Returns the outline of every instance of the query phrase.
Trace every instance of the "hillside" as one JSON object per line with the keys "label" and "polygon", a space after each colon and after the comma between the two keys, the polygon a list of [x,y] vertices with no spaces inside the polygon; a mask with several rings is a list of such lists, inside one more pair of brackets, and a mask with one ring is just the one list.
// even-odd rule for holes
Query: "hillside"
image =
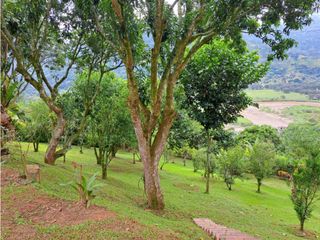
{"label": "hillside", "polygon": [[[2,204],[4,209],[14,210],[14,206],[21,210],[16,212],[11,216],[4,215],[3,219],[7,224],[8,219],[13,218],[11,231],[5,224],[2,233],[10,239],[11,233],[19,233],[19,230],[25,230],[24,234],[33,233],[33,239],[209,239],[209,236],[192,222],[192,218],[202,217],[212,219],[219,224],[234,228],[258,237],[262,239],[278,240],[283,239],[301,239],[294,234],[298,221],[289,197],[290,188],[285,181],[274,178],[266,179],[263,183],[261,195],[256,193],[256,181],[249,175],[244,180],[237,180],[232,191],[228,191],[223,181],[216,176],[212,180],[210,194],[204,194],[205,184],[201,171],[194,173],[191,160],[186,162],[188,166],[184,167],[181,159],[175,159],[175,163],[167,163],[161,173],[161,182],[166,201],[166,209],[162,212],[155,212],[145,209],[145,197],[141,180],[142,170],[142,162],[132,163],[132,155],[121,151],[111,163],[107,180],[102,180],[100,176],[101,168],[97,165],[92,149],[84,149],[84,154],[79,154],[79,148],[74,146],[67,155],[67,161],[64,165],[60,159],[55,166],[43,164],[43,155],[47,145],[41,143],[39,153],[29,152],[27,158],[29,163],[38,163],[41,167],[41,184],[20,185],[16,183],[7,184],[1,188],[3,197]],[[32,223],[30,219],[37,221],[37,217],[41,219],[41,210],[43,206],[32,206],[38,211],[29,212],[24,208],[17,206],[17,202],[26,205],[25,200],[41,196],[41,199],[54,198],[56,202],[61,203],[66,200],[75,202],[79,200],[75,190],[70,186],[61,186],[74,178],[74,172],[71,162],[73,161],[83,165],[83,172],[87,177],[98,171],[98,182],[102,184],[93,203],[93,210],[98,207],[102,212],[107,211],[110,217],[104,220],[102,219],[71,226],[69,221],[60,226],[58,222],[41,223],[37,225]],[[320,234],[320,207],[319,202],[315,205],[312,218],[306,222],[306,229],[318,235]],[[15,151],[17,161],[10,161],[3,165],[2,169],[22,168],[18,152]],[[59,209],[61,205],[50,206],[44,213]],[[63,206],[62,214],[58,212],[57,216],[63,215],[66,210]],[[24,152],[27,148],[27,143],[22,143]],[[55,218],[51,216],[50,220]]]}
{"label": "hillside", "polygon": [[[320,15],[314,15],[312,24],[301,31],[296,31],[292,32],[292,36],[298,43],[298,45],[288,51],[288,59],[281,61],[278,60],[273,62],[269,71],[263,80],[259,83],[252,86],[253,89],[269,88],[277,90],[281,90],[287,92],[297,92],[307,94],[314,99],[320,99]],[[263,59],[266,57],[269,52],[268,47],[262,44],[260,40],[251,36],[245,36],[250,49],[258,50]]]}

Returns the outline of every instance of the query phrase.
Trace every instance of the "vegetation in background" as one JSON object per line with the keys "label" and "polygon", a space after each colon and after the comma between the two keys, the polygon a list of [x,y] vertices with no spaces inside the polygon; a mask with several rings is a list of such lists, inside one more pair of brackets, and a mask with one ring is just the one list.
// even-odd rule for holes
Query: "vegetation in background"
{"label": "vegetation in background", "polygon": [[25,125],[26,123],[26,139],[31,142],[32,142],[33,146],[35,152],[38,152],[39,144],[41,142],[47,143],[50,138],[54,120],[51,114],[49,109],[41,99],[30,103],[25,110],[26,115],[25,116],[26,120]]}
{"label": "vegetation in background", "polygon": [[261,141],[268,141],[272,143],[277,149],[281,149],[281,140],[279,135],[276,129],[272,128],[271,126],[265,125],[259,126],[255,125],[247,128],[236,136],[236,141],[241,144],[246,145],[247,143],[251,144],[251,145],[255,143],[258,138]]}
{"label": "vegetation in background", "polygon": [[121,79],[117,79],[114,75],[110,74],[104,78],[101,84],[101,92],[96,99],[96,103],[93,108],[88,126],[88,141],[90,146],[94,148],[97,164],[101,165],[102,171],[102,178],[106,180],[108,167],[111,161],[115,156],[116,152],[122,147],[131,146],[135,139],[129,113],[126,108],[127,90],[125,81]]}
{"label": "vegetation in background", "polygon": [[[224,129],[224,125],[238,120],[247,126],[252,123],[240,118],[240,112],[254,102],[244,90],[250,85],[257,83],[266,73],[272,61],[285,59],[287,51],[296,44],[289,34],[310,24],[312,13],[320,8],[318,0],[302,1],[252,0],[232,1],[203,1],[177,0],[170,3],[163,0],[139,1],[79,0],[51,1],[7,0],[1,10],[1,69],[1,102],[1,131],[10,125],[9,111],[16,116],[17,142],[11,142],[10,156],[2,164],[14,168],[28,163],[41,165],[41,182],[26,186],[19,184],[21,179],[8,171],[2,195],[8,205],[22,192],[32,188],[35,194],[47,194],[74,201],[78,195],[69,188],[59,188],[58,182],[66,183],[72,179],[72,166],[80,166],[80,175],[71,183],[87,208],[91,202],[114,211],[126,220],[132,219],[149,226],[155,225],[183,239],[200,239],[208,237],[192,223],[191,219],[198,217],[212,218],[219,223],[262,237],[278,238],[294,238],[289,229],[295,222],[294,209],[300,221],[300,230],[304,230],[305,221],[315,214],[310,223],[319,222],[319,210],[315,209],[320,183],[320,127],[318,122],[319,112],[308,108],[291,108],[284,114],[291,114],[299,124],[307,120],[309,124],[291,125],[282,132],[267,126],[251,126],[238,135]],[[58,226],[25,222],[32,230],[57,239],[87,238],[91,239],[123,237],[103,231],[107,220],[73,226]],[[271,50],[265,60],[260,61],[257,52],[248,51],[243,31],[256,37]],[[15,102],[27,84],[35,89],[42,102],[28,103],[21,115]],[[303,100],[306,96],[298,94],[287,94],[271,91],[250,92],[255,100],[260,97]],[[127,80],[119,79],[111,72],[123,65]],[[276,174],[292,183],[291,206],[288,186],[282,180],[269,177]],[[209,194],[211,181],[215,184],[215,195],[199,194],[205,182],[205,192]],[[58,162],[58,158],[67,154],[77,162]],[[128,150],[139,154],[140,162],[132,161]],[[60,87],[68,81],[76,80],[66,92]],[[149,231],[141,231],[142,238],[155,239]],[[264,194],[253,194],[256,180],[258,193],[264,183]],[[35,151],[29,153],[30,144],[21,140],[33,141]],[[102,184],[107,185],[97,194],[93,191]],[[226,191],[224,184],[231,190],[236,182],[238,187],[233,191]],[[9,231],[21,232],[13,227],[4,225]],[[320,227],[311,225],[310,230],[317,232]],[[79,144],[81,153],[73,151],[80,149],[72,144]],[[247,178],[239,184],[244,172]],[[101,178],[95,173],[100,169],[102,173]],[[86,145],[86,151],[82,152],[82,145]],[[163,191],[168,200],[165,205]],[[157,211],[145,211],[146,207]],[[219,174],[224,179],[215,178]]]}
{"label": "vegetation in background", "polygon": [[246,93],[255,101],[302,101],[310,101],[310,98],[306,95],[298,93],[293,92],[287,93],[279,91],[265,89],[263,90],[246,90]]}

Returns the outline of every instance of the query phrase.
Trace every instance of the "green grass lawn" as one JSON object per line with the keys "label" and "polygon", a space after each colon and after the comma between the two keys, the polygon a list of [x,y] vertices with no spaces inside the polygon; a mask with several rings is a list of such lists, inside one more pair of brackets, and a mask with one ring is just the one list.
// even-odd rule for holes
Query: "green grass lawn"
{"label": "green grass lawn", "polygon": [[249,119],[242,117],[238,117],[236,122],[235,124],[242,127],[248,127],[253,125],[253,124]]}
{"label": "green grass lawn", "polygon": [[[266,179],[263,184],[261,194],[257,194],[255,180],[251,178],[241,181],[237,181],[232,191],[228,191],[222,181],[214,178],[211,182],[210,194],[204,194],[205,182],[200,173],[193,173],[192,164],[189,160],[185,168],[179,159],[172,163],[168,163],[161,172],[161,184],[164,194],[166,206],[164,212],[155,212],[145,209],[145,200],[142,183],[139,181],[142,175],[142,164],[138,162],[132,165],[131,154],[124,152],[119,152],[116,158],[111,162],[107,180],[97,179],[104,184],[97,193],[97,197],[92,203],[114,211],[123,218],[130,218],[148,226],[154,226],[176,234],[179,239],[209,239],[207,235],[192,222],[192,218],[199,217],[209,218],[218,223],[258,236],[262,239],[302,239],[292,234],[294,228],[298,225],[298,221],[289,198],[290,188],[285,182],[274,178]],[[34,184],[37,189],[50,195],[69,200],[77,200],[78,196],[72,188],[59,185],[73,179],[73,170],[70,162],[74,161],[83,164],[84,172],[88,176],[100,170],[96,163],[93,151],[89,149],[84,149],[84,153],[80,155],[78,147],[73,147],[67,155],[67,161],[65,165],[60,158],[55,166],[43,165],[43,157],[46,145],[41,144],[39,152],[35,153],[30,151],[28,155],[28,162],[41,164],[42,184]],[[313,217],[306,224],[306,229],[314,231],[320,236],[320,201],[314,208]],[[44,227],[43,231],[54,233],[61,230],[53,227]],[[7,167],[18,167],[18,160],[5,163]],[[65,239],[73,239],[67,230],[63,230]],[[77,231],[87,227],[87,225],[78,225]],[[16,189],[8,187],[4,191],[14,191]],[[96,230],[97,236],[102,234],[103,230]],[[152,239],[147,230],[146,239]],[[112,236],[106,239],[118,239],[117,236]],[[26,148],[27,143],[22,146]]]}
{"label": "green grass lawn", "polygon": [[298,93],[290,92],[292,93],[284,93],[284,92],[267,89],[259,90],[251,90],[249,89],[245,91],[254,101],[310,101],[310,98],[306,95]]}

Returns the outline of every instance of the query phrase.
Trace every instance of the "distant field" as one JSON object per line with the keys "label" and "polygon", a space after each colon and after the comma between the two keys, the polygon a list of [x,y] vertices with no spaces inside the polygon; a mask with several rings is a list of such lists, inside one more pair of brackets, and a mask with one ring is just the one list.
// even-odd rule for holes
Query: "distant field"
{"label": "distant field", "polygon": [[249,96],[253,98],[254,101],[310,101],[310,98],[306,95],[298,93],[290,92],[292,93],[286,93],[279,91],[271,90],[267,89],[261,90],[249,90],[250,89],[246,90],[246,92]]}
{"label": "distant field", "polygon": [[284,109],[283,114],[284,116],[292,119],[297,123],[306,123],[304,122],[313,123],[319,123],[320,121],[320,107],[310,106],[294,106]]}

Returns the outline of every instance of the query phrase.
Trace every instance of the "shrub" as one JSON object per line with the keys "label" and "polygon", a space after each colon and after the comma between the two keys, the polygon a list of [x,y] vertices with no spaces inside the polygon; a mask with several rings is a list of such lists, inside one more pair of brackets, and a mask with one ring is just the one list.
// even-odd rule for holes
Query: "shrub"
{"label": "shrub", "polygon": [[217,162],[219,170],[220,175],[222,176],[229,190],[231,190],[234,183],[235,178],[240,177],[242,177],[243,174],[245,169],[244,158],[244,150],[241,146],[237,146],[226,150],[221,150],[219,154],[217,156]]}
{"label": "shrub", "polygon": [[275,150],[273,144],[268,142],[263,142],[258,139],[257,139],[253,145],[249,145],[248,150],[249,166],[250,172],[254,175],[257,180],[257,192],[260,193],[260,188],[262,184],[263,179],[271,174],[274,166],[275,152]]}
{"label": "shrub", "polygon": [[99,173],[95,173],[88,179],[84,176],[80,175],[80,179],[73,181],[70,182],[66,184],[61,184],[64,185],[69,185],[73,187],[78,193],[80,197],[81,200],[86,207],[87,208],[89,207],[92,200],[96,197],[95,192],[96,189],[103,185],[100,183],[95,183],[97,174]]}

